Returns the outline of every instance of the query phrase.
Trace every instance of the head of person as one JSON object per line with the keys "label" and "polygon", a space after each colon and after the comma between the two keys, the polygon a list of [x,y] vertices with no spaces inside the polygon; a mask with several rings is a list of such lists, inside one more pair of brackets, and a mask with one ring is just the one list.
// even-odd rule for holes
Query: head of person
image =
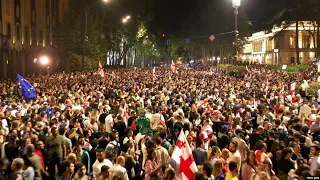
{"label": "head of person", "polygon": [[207,163],[206,161],[203,165],[203,173],[204,173],[206,177],[210,178],[213,172],[213,167],[211,163],[207,161]]}
{"label": "head of person", "polygon": [[227,160],[229,157],[229,152],[230,152],[227,148],[223,148],[225,149],[222,149],[221,156],[224,160]]}
{"label": "head of person", "polygon": [[282,153],[282,159],[290,159],[292,157],[293,153],[293,152],[292,148],[288,147],[284,149]]}
{"label": "head of person", "polygon": [[153,149],[148,149],[147,159],[150,160],[155,160],[157,158],[155,149],[151,148]]}
{"label": "head of person", "polygon": [[196,148],[202,148],[204,144],[204,141],[202,139],[198,138],[196,141]]}
{"label": "head of person", "polygon": [[43,150],[44,148],[44,143],[41,141],[37,141],[36,144],[36,149]]}
{"label": "head of person", "polygon": [[6,169],[6,168],[8,164],[8,160],[5,158],[0,158],[0,171]]}
{"label": "head of person", "polygon": [[310,150],[310,154],[313,156],[318,156],[320,152],[320,146],[318,145],[312,145]]}
{"label": "head of person", "polygon": [[82,177],[86,175],[86,169],[85,165],[81,163],[77,163],[76,165],[77,169],[77,174],[80,176],[78,177]]}
{"label": "head of person", "polygon": [[104,164],[101,168],[101,172],[100,172],[103,178],[108,179],[109,177],[109,167],[105,165]]}
{"label": "head of person", "polygon": [[164,176],[166,180],[174,180],[175,178],[175,174],[176,174],[173,168],[171,167],[169,167],[165,169]]}
{"label": "head of person", "polygon": [[231,143],[230,141],[229,150],[231,153],[235,153],[238,149],[238,143],[236,141],[232,141]]}
{"label": "head of person", "polygon": [[11,165],[11,169],[14,173],[15,172],[22,170],[24,166],[24,160],[21,158],[18,158],[14,159]]}
{"label": "head of person", "polygon": [[52,127],[51,130],[51,132],[53,136],[57,136],[59,133],[58,132],[58,128],[56,127]]}
{"label": "head of person", "polygon": [[255,165],[256,167],[257,163],[256,156],[254,151],[249,151],[247,157],[246,163],[250,165]]}
{"label": "head of person", "polygon": [[116,160],[117,161],[115,162],[123,167],[125,164],[125,158],[122,156],[118,156]]}
{"label": "head of person", "polygon": [[64,160],[61,164],[61,171],[64,173],[70,174],[70,175],[74,173],[74,170],[75,166],[72,162],[68,160]]}
{"label": "head of person", "polygon": [[238,174],[238,166],[237,162],[231,161],[229,164],[229,169],[231,173],[235,176]]}
{"label": "head of person", "polygon": [[105,158],[105,154],[103,150],[102,149],[98,149],[96,152],[96,158],[100,163],[103,162],[104,158]]}
{"label": "head of person", "polygon": [[216,162],[213,167],[213,175],[214,177],[218,177],[223,171],[222,172],[223,168],[223,164],[221,160],[220,160]]}
{"label": "head of person", "polygon": [[300,144],[299,144],[296,142],[291,141],[288,146],[289,147],[291,147],[294,153],[300,153],[301,148],[300,150]]}
{"label": "head of person", "polygon": [[35,148],[33,144],[29,144],[27,145],[26,145],[25,149],[25,153],[27,156],[31,156],[34,152]]}

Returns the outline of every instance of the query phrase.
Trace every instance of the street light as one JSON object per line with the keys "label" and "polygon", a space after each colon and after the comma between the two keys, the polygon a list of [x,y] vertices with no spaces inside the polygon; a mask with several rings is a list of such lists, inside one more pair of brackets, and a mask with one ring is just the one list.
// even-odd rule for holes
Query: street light
{"label": "street light", "polygon": [[235,44],[234,42],[235,50],[235,56],[234,59],[236,64],[237,60],[237,48],[238,32],[238,9],[241,5],[241,0],[233,0],[233,6],[235,9],[234,13],[235,15]]}
{"label": "street light", "polygon": [[46,65],[50,62],[49,61],[48,57],[44,56],[40,58],[40,62],[42,65]]}
{"label": "street light", "polygon": [[126,17],[122,19],[122,22],[125,23],[132,17],[130,16],[126,16]]}

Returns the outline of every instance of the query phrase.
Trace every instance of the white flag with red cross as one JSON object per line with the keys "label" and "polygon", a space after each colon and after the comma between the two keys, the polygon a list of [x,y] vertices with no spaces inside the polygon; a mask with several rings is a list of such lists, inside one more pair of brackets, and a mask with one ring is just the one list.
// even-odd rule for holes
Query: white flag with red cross
{"label": "white flag with red cross", "polygon": [[171,68],[173,73],[177,73],[177,68],[174,62],[172,60]]}
{"label": "white flag with red cross", "polygon": [[176,143],[176,146],[172,155],[172,157],[179,165],[180,163],[180,172],[178,172],[178,179],[183,180],[194,180],[194,176],[195,174],[198,170],[192,154],[192,151],[188,143],[185,135],[182,129]]}
{"label": "white flag with red cross", "polygon": [[105,76],[104,71],[100,62],[99,60],[98,73],[101,77],[104,77]]}

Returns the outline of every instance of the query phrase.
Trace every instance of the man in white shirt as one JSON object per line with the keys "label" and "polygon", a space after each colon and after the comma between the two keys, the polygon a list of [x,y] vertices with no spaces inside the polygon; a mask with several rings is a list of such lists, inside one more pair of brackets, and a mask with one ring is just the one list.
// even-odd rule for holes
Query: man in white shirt
{"label": "man in white shirt", "polygon": [[110,113],[105,119],[105,123],[106,131],[109,133],[111,133],[113,129],[115,114],[113,110],[112,109]]}
{"label": "man in white shirt", "polygon": [[237,163],[238,165],[239,170],[240,170],[241,164],[241,155],[238,149],[238,143],[236,141],[232,141],[229,146],[229,156],[228,160],[229,162],[233,161]]}
{"label": "man in white shirt", "polygon": [[122,156],[118,156],[117,161],[116,159],[116,164],[109,169],[110,174],[109,178],[112,179],[116,176],[120,176],[121,179],[125,180],[129,180],[128,176],[127,171],[124,167],[125,163],[125,158]]}
{"label": "man in white shirt", "polygon": [[94,164],[93,165],[93,175],[94,179],[97,179],[101,171],[101,167],[104,166],[104,165],[109,167],[110,169],[113,165],[112,163],[109,159],[105,159],[105,155],[103,151],[104,150],[98,149],[100,150],[97,150],[96,154],[96,158],[97,158]]}

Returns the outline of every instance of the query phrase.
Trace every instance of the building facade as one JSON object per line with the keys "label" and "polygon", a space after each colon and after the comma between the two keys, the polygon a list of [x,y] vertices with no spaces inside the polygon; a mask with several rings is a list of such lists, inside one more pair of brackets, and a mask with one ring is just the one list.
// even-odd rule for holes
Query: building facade
{"label": "building facade", "polygon": [[[4,78],[11,77],[15,77],[17,72],[23,75],[30,74],[43,68],[36,60],[41,56],[48,56],[55,60],[54,49],[58,47],[55,44],[55,32],[60,24],[63,22],[64,15],[69,9],[69,4],[68,0],[0,0],[0,33],[1,37],[0,68],[0,77]],[[54,67],[53,61],[44,68]]]}
{"label": "building facade", "polygon": [[240,57],[240,61],[248,61],[254,63],[275,65],[290,64],[296,63],[301,64],[306,64],[310,62],[315,56],[317,39],[316,38],[316,26],[310,22],[299,22],[298,33],[299,34],[298,39],[299,53],[299,58],[296,57],[296,28],[295,23],[286,28],[280,27],[274,27],[272,30],[266,31],[257,32],[251,35],[253,36],[247,38],[249,44],[245,45],[242,53]]}

